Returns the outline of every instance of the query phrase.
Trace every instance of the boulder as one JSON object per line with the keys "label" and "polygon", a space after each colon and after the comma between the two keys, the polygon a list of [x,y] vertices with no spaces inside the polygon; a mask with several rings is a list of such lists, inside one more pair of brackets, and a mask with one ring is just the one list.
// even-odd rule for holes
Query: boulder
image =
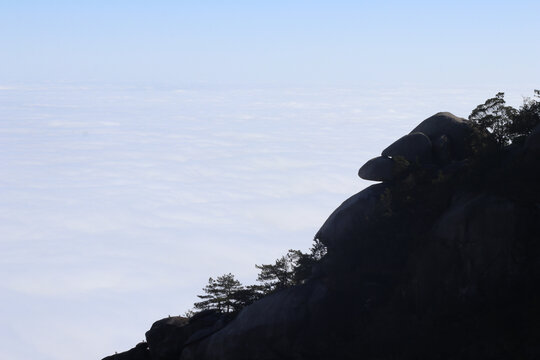
{"label": "boulder", "polygon": [[416,162],[422,164],[431,162],[432,154],[432,144],[430,139],[424,134],[420,132],[416,132],[404,136],[399,139],[386,148],[382,153],[382,157],[395,157],[400,156],[412,163]]}
{"label": "boulder", "polygon": [[448,112],[440,112],[430,117],[423,121],[410,132],[412,133],[421,132],[428,136],[433,143],[435,141],[443,135],[446,135],[450,141],[452,158],[455,160],[461,160],[471,155],[472,154],[471,143],[471,139],[473,134],[473,130],[466,119],[460,118]]}
{"label": "boulder", "polygon": [[153,359],[160,360],[173,359],[179,355],[184,343],[192,333],[189,330],[186,326],[189,321],[187,318],[179,316],[173,316],[156,321],[146,333],[146,339]]}
{"label": "boulder", "polygon": [[211,360],[266,359],[291,359],[317,358],[317,333],[324,329],[323,323],[320,314],[320,307],[327,293],[327,288],[322,282],[315,280],[297,287],[285,289],[264,298],[243,309],[228,325],[211,336],[187,345],[182,354],[180,360],[196,360],[200,359]]}
{"label": "boulder", "polygon": [[147,343],[141,342],[131,349],[127,351],[120,353],[115,354],[104,358],[101,360],[153,360],[148,349]]}
{"label": "boulder", "polygon": [[380,200],[388,187],[384,184],[377,184],[369,187],[346,200],[332,213],[322,226],[315,236],[318,239],[331,250],[337,247],[342,243],[350,239],[355,239],[358,235],[369,223],[372,218],[376,214]]}
{"label": "boulder", "polygon": [[358,176],[363,179],[367,180],[380,181],[391,181],[396,180],[406,167],[390,158],[380,156],[372,159],[367,162],[359,169]]}
{"label": "boulder", "polygon": [[212,332],[204,331],[214,328],[216,324],[220,322],[221,316],[216,310],[206,310],[196,314],[190,319],[179,316],[165,318],[155,322],[146,334],[149,350],[153,360],[177,360],[181,353],[186,343],[190,342],[190,338],[199,333],[203,332],[205,336]]}
{"label": "boulder", "polygon": [[197,324],[202,325],[202,327],[212,326],[215,322],[217,322],[220,316],[219,312],[217,310],[213,309],[208,309],[195,313],[189,320],[190,325]]}

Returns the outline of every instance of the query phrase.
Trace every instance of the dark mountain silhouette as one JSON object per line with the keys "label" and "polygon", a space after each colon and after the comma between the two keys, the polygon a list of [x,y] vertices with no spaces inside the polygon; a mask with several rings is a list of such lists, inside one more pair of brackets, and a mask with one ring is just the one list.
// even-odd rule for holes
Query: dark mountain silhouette
{"label": "dark mountain silhouette", "polygon": [[280,290],[257,301],[235,314],[223,314],[210,310],[199,313],[189,319],[177,317],[158,320],[146,334],[147,341],[124,353],[110,356],[104,359],[201,360],[295,359],[540,359],[540,130],[538,126],[527,136],[502,147],[491,141],[488,133],[449,113],[439,113],[421,122],[413,131],[382,151],[382,155],[367,162],[358,172],[362,178],[382,182],[369,187],[348,199],[334,211],[315,236],[327,246],[327,254],[313,266],[311,276],[302,284]]}

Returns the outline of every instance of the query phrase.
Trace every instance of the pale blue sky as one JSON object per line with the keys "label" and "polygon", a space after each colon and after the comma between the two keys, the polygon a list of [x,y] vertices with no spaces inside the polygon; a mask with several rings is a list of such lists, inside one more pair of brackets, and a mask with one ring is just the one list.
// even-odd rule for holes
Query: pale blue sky
{"label": "pale blue sky", "polygon": [[538,15],[540,11],[540,1],[316,1],[100,1],[21,1],[1,2],[0,9],[0,42],[3,46],[0,61],[0,79],[4,81],[70,81],[190,83],[302,85],[359,85],[369,83],[397,84],[410,83],[450,85],[465,85],[479,83],[522,83],[540,77],[538,62],[540,56]]}

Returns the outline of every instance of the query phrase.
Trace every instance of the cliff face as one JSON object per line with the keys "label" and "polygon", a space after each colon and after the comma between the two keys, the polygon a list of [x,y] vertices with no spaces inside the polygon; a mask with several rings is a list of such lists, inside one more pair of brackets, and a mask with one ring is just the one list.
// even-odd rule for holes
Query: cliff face
{"label": "cliff face", "polygon": [[302,285],[275,293],[245,308],[233,319],[226,319],[212,312],[203,313],[187,321],[180,319],[157,322],[147,334],[148,345],[141,344],[128,352],[112,356],[106,359],[177,359],[186,360],[227,359],[406,359],[429,358],[454,359],[535,359],[540,357],[540,140],[539,128],[523,142],[497,150],[465,121],[447,113],[439,113],[423,122],[409,134],[398,140],[382,152],[382,156],[369,161],[358,171],[361,177],[383,182],[366,189],[348,199],[332,213],[315,236],[328,247],[328,254],[313,270],[313,276]]}

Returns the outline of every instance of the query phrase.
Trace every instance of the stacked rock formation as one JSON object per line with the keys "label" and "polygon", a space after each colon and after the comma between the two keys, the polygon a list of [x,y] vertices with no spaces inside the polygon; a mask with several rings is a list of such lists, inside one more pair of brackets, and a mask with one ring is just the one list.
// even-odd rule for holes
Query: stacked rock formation
{"label": "stacked rock formation", "polygon": [[454,161],[460,161],[470,156],[472,151],[471,144],[474,132],[465,119],[459,118],[448,112],[441,112],[425,120],[408,134],[399,139],[382,151],[381,156],[371,159],[361,167],[358,174],[362,179],[386,182],[400,180],[419,167],[431,168],[436,167],[441,168]]}
{"label": "stacked rock formation", "polygon": [[371,186],[349,198],[331,214],[315,236],[327,246],[328,254],[313,268],[313,275],[304,284],[278,291],[246,307],[234,316],[207,311],[190,318],[169,318],[157,321],[146,334],[147,341],[124,353],[110,356],[107,360],[144,360],[352,359],[539,359],[540,352],[540,186],[540,125],[524,140],[501,149],[495,148],[464,120],[447,113],[439,113],[429,118],[384,150],[381,156],[367,162],[359,171],[360,177],[382,182]]}

